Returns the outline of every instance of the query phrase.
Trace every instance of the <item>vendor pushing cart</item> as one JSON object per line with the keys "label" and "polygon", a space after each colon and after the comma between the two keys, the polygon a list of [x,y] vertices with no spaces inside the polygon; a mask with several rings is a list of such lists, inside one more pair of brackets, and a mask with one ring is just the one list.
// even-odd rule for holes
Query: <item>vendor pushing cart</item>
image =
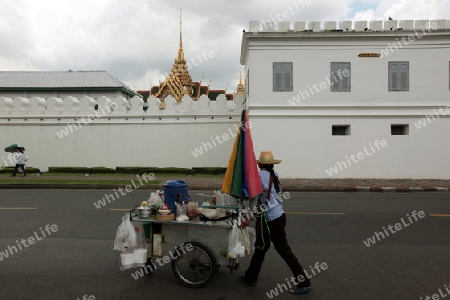
{"label": "vendor pushing cart", "polygon": [[[221,198],[225,196],[233,200],[220,201],[219,205],[198,205],[198,212],[202,213],[198,219],[192,216],[186,219],[180,218],[184,209],[192,203],[187,195],[180,190],[175,201],[166,186],[164,192],[164,201],[168,207],[168,213],[165,217],[166,210],[158,207],[145,214],[145,208],[138,208],[130,211],[129,220],[134,228],[144,228],[145,236],[147,261],[142,265],[142,256],[140,263],[132,265],[136,267],[144,267],[146,273],[154,271],[161,264],[170,262],[175,275],[182,284],[188,287],[197,288],[206,286],[213,278],[220,266],[227,266],[231,272],[239,267],[239,257],[250,254],[251,245],[247,227],[242,230],[239,226],[241,221],[249,211],[244,209],[243,200],[256,197],[262,192],[251,137],[247,111],[243,110],[239,130],[235,141],[221,190],[224,194],[219,193]],[[133,253],[121,253],[130,257]],[[173,219],[176,212],[178,216],[177,220]],[[226,212],[222,217],[219,212]]]}

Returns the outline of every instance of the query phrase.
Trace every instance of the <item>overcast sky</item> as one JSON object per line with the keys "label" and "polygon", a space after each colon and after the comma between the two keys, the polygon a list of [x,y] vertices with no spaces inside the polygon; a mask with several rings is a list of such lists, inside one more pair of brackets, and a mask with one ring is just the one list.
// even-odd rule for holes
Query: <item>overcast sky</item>
{"label": "overcast sky", "polygon": [[179,9],[183,8],[183,41],[186,61],[190,63],[192,77],[196,81],[203,77],[203,82],[211,84],[212,88],[221,89],[228,85],[229,93],[235,90],[241,66],[239,62],[242,30],[247,29],[249,21],[267,20],[287,10],[290,16],[283,21],[332,21],[355,20],[385,20],[390,16],[395,19],[450,19],[450,0],[233,0],[188,0],[40,0],[0,0],[0,71],[53,70],[105,70],[135,90],[148,89],[155,84],[171,69],[179,44]]}

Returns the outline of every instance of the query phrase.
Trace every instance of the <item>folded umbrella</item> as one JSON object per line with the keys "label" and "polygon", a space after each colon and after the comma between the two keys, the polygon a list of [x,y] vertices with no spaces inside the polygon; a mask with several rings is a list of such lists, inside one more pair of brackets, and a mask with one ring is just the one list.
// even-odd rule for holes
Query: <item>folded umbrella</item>
{"label": "folded umbrella", "polygon": [[233,147],[223,182],[221,190],[224,193],[239,197],[245,199],[254,198],[263,192],[255,156],[250,128],[250,124],[247,110],[243,110],[239,128]]}

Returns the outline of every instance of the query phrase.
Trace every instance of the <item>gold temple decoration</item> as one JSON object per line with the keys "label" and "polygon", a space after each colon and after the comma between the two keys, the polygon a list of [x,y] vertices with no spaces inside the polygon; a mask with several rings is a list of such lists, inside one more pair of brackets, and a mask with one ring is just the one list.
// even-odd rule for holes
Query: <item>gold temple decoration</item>
{"label": "gold temple decoration", "polygon": [[164,82],[160,84],[160,87],[158,91],[155,95],[157,98],[162,99],[166,98],[170,94],[175,98],[177,102],[181,102],[182,97],[185,95],[192,97],[193,93],[193,87],[194,85],[187,66],[186,61],[184,57],[184,53],[182,39],[182,11],[180,8],[180,42],[178,52],[176,57],[172,68],[170,73],[167,77]]}
{"label": "gold temple decoration", "polygon": [[245,85],[242,81],[242,75],[240,71],[239,78],[239,82],[237,86],[236,92],[235,93],[236,95],[241,94],[239,95],[244,95],[246,94],[246,90]]}

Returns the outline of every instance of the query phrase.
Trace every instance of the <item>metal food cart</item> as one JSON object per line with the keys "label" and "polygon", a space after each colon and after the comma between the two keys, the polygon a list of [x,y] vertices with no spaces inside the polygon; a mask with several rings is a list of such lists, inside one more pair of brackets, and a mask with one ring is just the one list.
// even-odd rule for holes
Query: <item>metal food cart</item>
{"label": "metal food cart", "polygon": [[225,220],[211,221],[203,221],[199,219],[184,221],[165,221],[152,218],[141,219],[136,209],[130,210],[130,222],[142,222],[147,240],[147,253],[148,259],[145,267],[148,269],[155,265],[155,260],[167,257],[170,257],[172,270],[175,276],[184,286],[192,288],[200,288],[206,286],[212,280],[220,266],[227,266],[231,272],[238,269],[239,263],[238,258],[227,258],[228,250],[229,233],[232,226],[232,220],[237,218],[240,206],[198,206],[200,207],[234,209],[233,214]]}

